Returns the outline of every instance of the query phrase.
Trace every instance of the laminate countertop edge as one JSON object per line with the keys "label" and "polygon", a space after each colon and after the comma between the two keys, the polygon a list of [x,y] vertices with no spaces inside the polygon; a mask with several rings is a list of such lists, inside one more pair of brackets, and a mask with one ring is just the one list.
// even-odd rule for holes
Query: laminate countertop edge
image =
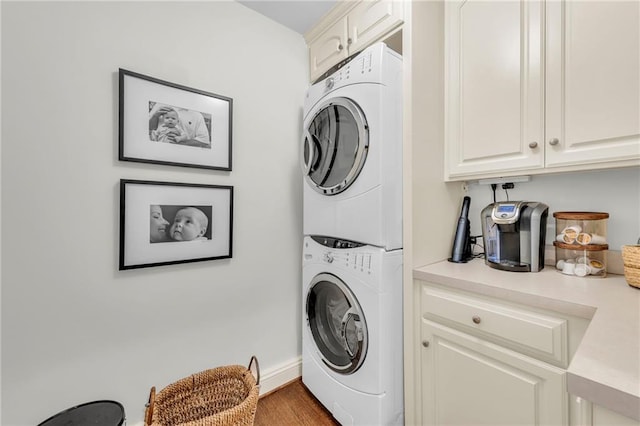
{"label": "laminate countertop edge", "polygon": [[488,267],[481,258],[462,264],[443,261],[413,269],[413,279],[429,282],[529,306],[589,319],[590,323],[567,369],[567,388],[570,393],[628,417],[640,421],[640,289],[629,286],[623,276],[610,274],[605,278],[583,278],[564,275],[549,266],[537,273],[522,273],[501,271]]}

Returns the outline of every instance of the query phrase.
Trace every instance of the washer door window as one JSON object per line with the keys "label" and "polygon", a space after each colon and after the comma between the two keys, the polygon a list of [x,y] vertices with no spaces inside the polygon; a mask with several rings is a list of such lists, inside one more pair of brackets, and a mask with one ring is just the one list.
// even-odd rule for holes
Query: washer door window
{"label": "washer door window", "polygon": [[317,348],[321,353],[324,363],[333,370],[342,374],[352,374],[363,364],[367,350],[368,336],[365,318],[356,298],[343,281],[331,274],[319,274],[313,279],[307,296],[306,309],[308,325]]}
{"label": "washer door window", "polygon": [[321,106],[313,118],[305,127],[305,131],[302,164],[307,182],[317,191],[322,194],[329,195],[337,194],[348,188],[356,179],[365,164],[369,143],[368,126],[364,115],[358,105],[347,98],[333,98]]}

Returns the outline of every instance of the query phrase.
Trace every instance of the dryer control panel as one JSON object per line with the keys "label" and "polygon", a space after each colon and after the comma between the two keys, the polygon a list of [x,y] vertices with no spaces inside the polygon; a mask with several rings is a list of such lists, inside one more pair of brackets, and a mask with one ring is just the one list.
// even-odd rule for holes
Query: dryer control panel
{"label": "dryer control panel", "polygon": [[366,82],[371,82],[372,79],[377,80],[381,77],[375,76],[366,76],[371,73],[372,73],[374,60],[372,51],[367,52],[365,51],[355,58],[341,67],[325,79],[323,84],[325,92],[328,92],[335,88],[350,84]]}

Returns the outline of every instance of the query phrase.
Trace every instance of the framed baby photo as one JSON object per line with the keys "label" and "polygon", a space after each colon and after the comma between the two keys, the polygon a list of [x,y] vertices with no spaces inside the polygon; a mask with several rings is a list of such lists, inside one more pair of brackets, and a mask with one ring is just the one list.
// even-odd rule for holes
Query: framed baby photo
{"label": "framed baby photo", "polygon": [[122,179],[120,183],[120,231],[119,270],[133,269],[175,264],[232,258],[233,186],[228,186],[133,180]]}
{"label": "framed baby photo", "polygon": [[219,95],[165,81],[119,68],[119,160],[228,171],[232,171],[232,99]]}

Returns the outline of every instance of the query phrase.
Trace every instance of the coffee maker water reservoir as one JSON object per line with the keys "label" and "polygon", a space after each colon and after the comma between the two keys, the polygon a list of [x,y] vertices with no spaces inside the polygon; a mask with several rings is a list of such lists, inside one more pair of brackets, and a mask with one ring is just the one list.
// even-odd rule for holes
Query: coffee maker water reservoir
{"label": "coffee maker water reservoir", "polygon": [[483,234],[485,257],[485,263],[493,268],[510,271],[523,272],[538,272],[544,268],[544,255],[548,206],[539,202],[518,201],[493,203],[484,208],[481,213],[481,221]]}

